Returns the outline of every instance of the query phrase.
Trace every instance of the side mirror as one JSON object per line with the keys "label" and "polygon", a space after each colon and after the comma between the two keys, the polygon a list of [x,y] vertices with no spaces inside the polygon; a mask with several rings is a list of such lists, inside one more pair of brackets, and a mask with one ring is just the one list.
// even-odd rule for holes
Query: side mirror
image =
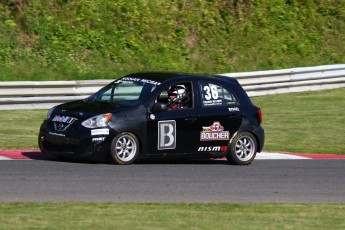
{"label": "side mirror", "polygon": [[155,103],[152,107],[151,110],[153,113],[167,111],[167,109],[168,109],[166,104],[161,102],[159,102]]}

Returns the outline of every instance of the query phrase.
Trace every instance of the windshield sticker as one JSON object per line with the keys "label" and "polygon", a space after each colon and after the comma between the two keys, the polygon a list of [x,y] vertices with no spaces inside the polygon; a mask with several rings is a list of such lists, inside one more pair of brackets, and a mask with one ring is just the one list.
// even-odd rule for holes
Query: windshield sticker
{"label": "windshield sticker", "polygon": [[218,89],[216,85],[205,85],[203,88],[203,105],[205,106],[209,106],[222,105],[222,100],[223,99],[219,98]]}
{"label": "windshield sticker", "polygon": [[161,83],[159,82],[147,79],[137,78],[127,77],[125,77],[121,79],[116,82],[125,81],[138,82],[151,84],[154,85],[160,85]]}
{"label": "windshield sticker", "polygon": [[176,145],[176,124],[175,120],[168,120],[166,121],[159,121],[158,124],[158,150],[171,149],[175,149]]}
{"label": "windshield sticker", "polygon": [[211,126],[206,126],[208,127],[203,126],[202,128],[204,129],[200,132],[200,141],[213,141],[224,140],[228,140],[230,139],[230,135],[229,131],[224,131],[224,127],[221,125],[219,121],[215,121]]}
{"label": "windshield sticker", "polygon": [[94,135],[92,136],[97,135],[109,135],[109,129],[93,129],[95,130],[91,130],[91,135]]}

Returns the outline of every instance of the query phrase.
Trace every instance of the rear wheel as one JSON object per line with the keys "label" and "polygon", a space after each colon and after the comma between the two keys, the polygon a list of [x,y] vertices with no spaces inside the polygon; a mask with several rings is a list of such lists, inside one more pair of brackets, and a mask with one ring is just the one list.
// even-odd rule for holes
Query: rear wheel
{"label": "rear wheel", "polygon": [[238,134],[231,143],[229,152],[227,158],[230,163],[238,165],[247,165],[251,163],[254,159],[256,155],[257,149],[257,142],[255,138],[251,133],[247,132],[243,132]]}
{"label": "rear wheel", "polygon": [[111,155],[113,160],[116,164],[123,165],[127,165],[133,163],[137,158],[139,154],[139,144],[138,140],[135,135],[134,135],[130,133],[121,133],[113,139],[111,147]]}

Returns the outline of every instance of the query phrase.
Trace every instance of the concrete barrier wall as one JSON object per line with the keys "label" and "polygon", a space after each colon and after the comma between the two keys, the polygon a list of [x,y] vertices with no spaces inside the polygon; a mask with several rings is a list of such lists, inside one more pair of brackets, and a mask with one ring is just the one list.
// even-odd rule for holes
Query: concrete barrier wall
{"label": "concrete barrier wall", "polygon": [[[336,65],[330,65],[276,70],[249,72],[219,74],[219,75],[236,78],[246,91],[250,97],[286,93],[308,91],[345,87],[345,64],[338,64]],[[91,80],[89,81],[40,81],[0,82],[0,110],[11,110],[42,109],[47,109],[55,105],[65,102],[85,98],[113,80]]]}

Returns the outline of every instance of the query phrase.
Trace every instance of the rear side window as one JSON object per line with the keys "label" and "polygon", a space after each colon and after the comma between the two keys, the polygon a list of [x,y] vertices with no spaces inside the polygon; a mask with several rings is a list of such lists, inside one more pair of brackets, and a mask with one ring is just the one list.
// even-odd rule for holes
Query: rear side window
{"label": "rear side window", "polygon": [[200,84],[201,100],[203,107],[216,106],[220,106],[233,105],[238,104],[238,102],[237,98],[234,93],[230,90],[220,85],[209,82],[203,81],[201,81]]}

